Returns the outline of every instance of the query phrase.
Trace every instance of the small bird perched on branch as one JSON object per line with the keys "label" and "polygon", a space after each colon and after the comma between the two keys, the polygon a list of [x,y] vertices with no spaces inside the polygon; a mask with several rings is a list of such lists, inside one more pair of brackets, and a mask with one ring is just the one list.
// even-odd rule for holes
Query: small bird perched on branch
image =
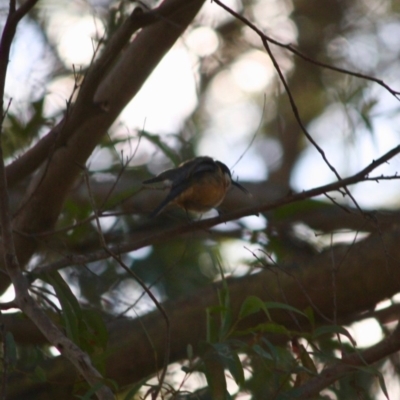
{"label": "small bird perched on branch", "polygon": [[186,211],[205,212],[217,207],[222,203],[231,184],[235,186],[247,194],[250,192],[238,183],[232,180],[231,173],[228,167],[220,161],[216,161],[209,157],[204,156],[194,158],[184,162],[177,167],[165,171],[154,177],[143,182],[143,184],[147,184],[163,182],[166,187],[170,187],[170,192],[154,211],[150,214],[150,218],[157,216],[168,204],[175,203]]}

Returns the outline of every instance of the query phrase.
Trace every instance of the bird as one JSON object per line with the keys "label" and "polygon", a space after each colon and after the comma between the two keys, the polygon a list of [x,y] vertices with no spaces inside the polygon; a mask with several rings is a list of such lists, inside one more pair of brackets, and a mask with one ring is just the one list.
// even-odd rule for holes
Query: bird
{"label": "bird", "polygon": [[202,213],[210,210],[219,206],[224,199],[227,192],[231,185],[235,186],[245,193],[249,194],[248,190],[232,179],[231,171],[224,163],[215,160],[207,156],[201,156],[186,161],[182,163],[176,168],[169,169],[150,179],[143,181],[143,184],[150,184],[162,182],[164,186],[171,189],[165,199],[150,213],[149,218],[156,217],[169,203],[174,203],[187,211]]}

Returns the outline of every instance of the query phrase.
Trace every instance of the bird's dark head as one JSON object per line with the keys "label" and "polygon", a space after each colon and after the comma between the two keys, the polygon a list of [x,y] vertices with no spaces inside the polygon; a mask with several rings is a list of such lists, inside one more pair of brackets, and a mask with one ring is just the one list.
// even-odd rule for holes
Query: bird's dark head
{"label": "bird's dark head", "polygon": [[223,175],[227,183],[227,186],[230,186],[231,184],[235,186],[248,195],[249,191],[237,182],[233,180],[232,181],[232,177],[230,169],[223,163],[219,161],[215,161]]}

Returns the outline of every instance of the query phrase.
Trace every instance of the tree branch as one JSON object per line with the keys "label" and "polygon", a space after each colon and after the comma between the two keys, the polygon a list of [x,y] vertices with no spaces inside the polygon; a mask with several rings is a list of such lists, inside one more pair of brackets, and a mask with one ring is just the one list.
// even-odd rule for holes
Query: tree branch
{"label": "tree branch", "polygon": [[340,73],[352,76],[369,81],[374,82],[383,87],[398,100],[400,100],[399,96],[400,92],[393,89],[381,79],[372,76],[342,68],[318,61],[311,58],[301,52],[292,45],[282,43],[268,36],[248,19],[236,12],[231,8],[227,6],[219,0],[215,0],[213,1],[234,17],[242,22],[257,34],[263,41],[267,41],[279,47],[284,48],[306,61],[315,65]]}
{"label": "tree branch", "polygon": [[[0,219],[2,230],[2,253],[4,265],[14,287],[15,291],[15,302],[22,311],[36,324],[39,329],[49,341],[53,345],[70,361],[71,361],[86,380],[91,387],[102,382],[102,377],[98,371],[92,366],[90,358],[83,351],[64,335],[38,306],[28,292],[29,286],[27,279],[22,273],[16,256],[9,203],[7,183],[2,146],[0,141]],[[21,9],[17,12],[10,13],[5,29],[7,40],[1,43],[2,50],[1,59],[9,51],[8,40],[12,40],[16,28],[16,24],[35,3],[35,1],[27,1]],[[103,385],[96,391],[99,399],[111,399],[114,397],[110,389]],[[0,74],[7,72],[1,69]],[[1,94],[4,95],[3,85]],[[0,63],[4,64],[4,58]],[[0,69],[4,68],[3,64]]]}
{"label": "tree branch", "polygon": [[[91,98],[83,105],[79,99],[62,127],[63,132],[58,133],[57,144],[42,169],[34,178],[31,183],[17,215],[14,224],[15,231],[26,233],[38,233],[52,229],[59,215],[66,197],[70,189],[93,150],[124,107],[137,92],[158,63],[179,37],[193,19],[205,0],[165,0],[164,3],[172,9],[175,4],[180,5],[168,19],[163,19],[143,29],[122,54],[119,62],[107,75],[107,82],[114,82],[112,89],[106,84],[100,86],[96,100]],[[24,235],[15,234],[16,254],[21,265],[25,265],[37,247],[37,242]],[[109,102],[108,112],[101,110],[94,102]],[[82,93],[91,93],[98,88],[87,83],[85,89]],[[67,142],[59,142],[59,138],[68,138]],[[0,288],[8,284],[4,280]],[[121,68],[125,71],[124,76],[121,72]],[[118,88],[118,93],[112,92]]]}
{"label": "tree branch", "polygon": [[358,367],[363,367],[367,365],[370,365],[400,350],[400,323],[398,323],[395,329],[390,336],[384,339],[380,342],[363,351],[346,355],[334,365],[324,369],[317,377],[312,378],[306,383],[289,394],[289,397],[301,400],[312,399],[320,393],[324,389],[345,375],[352,371],[356,371]]}
{"label": "tree branch", "polygon": [[[37,169],[51,154],[56,144],[63,146],[70,136],[86,121],[101,113],[101,107],[106,105],[100,100],[93,101],[94,95],[103,78],[109,73],[110,68],[121,55],[122,50],[127,44],[132,35],[140,29],[158,21],[167,21],[174,26],[174,17],[186,9],[189,13],[196,9],[195,0],[169,0],[163,2],[159,7],[153,10],[146,11],[136,8],[112,36],[99,57],[88,70],[73,109],[68,118],[68,124],[65,118],[29,150],[6,167],[7,178],[10,187]],[[130,74],[134,73],[135,67],[131,67]],[[117,80],[121,80],[121,76],[116,76]],[[140,87],[143,81],[136,84]],[[126,100],[126,104],[134,94]],[[108,78],[115,81],[115,73],[113,78]],[[146,71],[143,80],[147,78]],[[157,51],[153,55],[157,57]]]}
{"label": "tree branch", "polygon": [[[371,308],[381,300],[389,298],[400,290],[400,246],[398,246],[399,228],[395,227],[383,233],[374,233],[364,240],[354,244],[337,246],[301,262],[294,262],[287,266],[265,267],[260,262],[259,266],[264,269],[260,273],[227,280],[231,302],[232,320],[234,321],[244,300],[251,294],[265,301],[275,301],[282,302],[302,310],[312,306],[316,323],[332,323],[335,313],[339,321]],[[157,310],[137,319],[117,319],[108,323],[109,333],[109,341],[106,378],[115,379],[119,385],[131,384],[155,373],[157,369],[157,360],[164,356],[166,327],[164,319]],[[163,306],[169,318],[171,329],[171,350],[170,363],[186,358],[186,344],[193,344],[195,354],[197,350],[196,345],[206,338],[206,308],[219,304],[217,291],[221,286],[221,282],[198,290],[195,294],[176,300],[165,302]],[[274,322],[296,331],[306,331],[310,329],[309,321],[295,317],[292,313],[271,310],[271,315]],[[49,361],[47,369],[50,381],[59,382],[62,374],[66,372],[66,366],[62,359]],[[246,329],[265,322],[265,314],[255,314],[244,321],[239,329]],[[332,285],[332,271],[335,267],[335,286]],[[282,341],[289,339],[285,336]]]}
{"label": "tree branch", "polygon": [[[110,250],[116,254],[120,254],[136,250],[140,248],[165,241],[173,237],[199,230],[206,230],[222,223],[234,220],[251,215],[256,215],[260,212],[267,212],[282,206],[320,195],[329,192],[337,190],[343,187],[357,183],[362,182],[369,173],[379,166],[385,163],[400,152],[400,145],[389,151],[377,160],[375,160],[365,168],[354,175],[336,182],[298,193],[289,195],[281,199],[265,204],[244,208],[221,215],[217,217],[194,222],[190,224],[185,223],[169,228],[159,229],[158,233],[147,236],[143,234],[141,239],[134,242],[120,243],[114,246],[110,246]],[[39,267],[34,270],[34,274],[40,274],[64,268],[71,265],[83,265],[91,262],[109,258],[110,256],[108,252],[104,250],[100,250],[84,255],[73,255],[51,264]]]}
{"label": "tree branch", "polygon": [[1,115],[1,122],[4,117],[4,91],[5,83],[9,60],[10,48],[15,35],[16,29],[19,22],[34,6],[38,0],[26,0],[17,10],[16,7],[15,0],[11,0],[10,4],[8,16],[3,30],[0,42],[0,97],[1,105],[0,109]]}

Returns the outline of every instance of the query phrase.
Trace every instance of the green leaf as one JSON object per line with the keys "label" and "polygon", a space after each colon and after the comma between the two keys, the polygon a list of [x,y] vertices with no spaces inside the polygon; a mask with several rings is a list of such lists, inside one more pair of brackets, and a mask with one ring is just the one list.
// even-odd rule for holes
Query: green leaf
{"label": "green leaf", "polygon": [[12,366],[16,365],[17,359],[17,351],[15,341],[13,336],[11,332],[7,331],[5,335],[5,345],[4,343],[5,349],[5,360],[6,358],[8,364]]}
{"label": "green leaf", "polygon": [[226,400],[229,396],[227,390],[227,386],[224,368],[219,355],[217,351],[213,347],[209,345],[207,350],[202,358],[204,366],[204,371],[211,394],[213,400]]}
{"label": "green leaf", "polygon": [[230,306],[230,302],[229,291],[224,279],[222,289],[219,289],[218,292],[220,308],[220,315],[221,323],[219,333],[219,342],[223,341],[228,334],[231,328],[233,319],[232,315],[232,311]]}
{"label": "green leaf", "polygon": [[274,361],[277,361],[279,357],[279,353],[277,348],[268,340],[264,337],[263,336],[262,341],[266,346],[267,346]]}
{"label": "green leaf", "polygon": [[314,361],[310,355],[310,354],[303,345],[299,344],[298,346],[298,350],[299,356],[302,366],[306,369],[307,373],[313,374],[317,374],[318,373],[317,368]]}
{"label": "green leaf", "polygon": [[206,341],[210,343],[217,342],[219,337],[219,325],[215,317],[215,314],[220,311],[220,307],[218,306],[211,306],[213,307],[208,307],[206,310],[206,331],[207,329],[206,337]]}
{"label": "green leaf", "polygon": [[[42,278],[53,286],[62,309],[62,320],[68,337],[90,355],[104,355],[104,349],[106,348],[108,340],[108,331],[100,313],[94,310],[82,310],[79,303],[66,282],[58,272],[52,272],[51,274],[47,274]],[[98,362],[102,361],[104,357],[97,357]],[[96,367],[104,367],[104,365],[100,364]]]}
{"label": "green leaf", "polygon": [[240,320],[252,314],[254,314],[262,310],[267,314],[268,319],[272,320],[271,319],[268,310],[265,306],[265,303],[258,297],[254,296],[250,296],[246,298],[242,304],[239,314],[239,320]]}
{"label": "green leaf", "polygon": [[293,333],[295,332],[290,331],[284,326],[283,325],[271,322],[267,322],[265,323],[261,323],[254,327],[251,327],[245,330],[236,331],[235,334],[240,336],[247,335],[257,332],[267,333],[282,334],[287,336],[290,337],[294,336],[294,334],[298,334],[298,332]]}
{"label": "green leaf", "polygon": [[291,332],[284,326],[283,325],[271,322],[267,322],[267,323],[260,324],[256,327],[256,331],[262,332],[264,333],[268,333],[283,334],[288,336],[292,336]]}
{"label": "green leaf", "polygon": [[135,396],[140,389],[147,380],[147,378],[138,382],[137,384],[133,385],[130,390],[128,390],[123,398],[123,400],[131,400],[136,398]]}
{"label": "green leaf", "polygon": [[176,167],[180,162],[180,160],[176,153],[176,151],[164,143],[161,139],[159,135],[153,134],[150,133],[145,131],[141,131],[141,136],[142,136],[146,138],[152,143],[160,150],[164,153],[165,156],[173,162]]}
{"label": "green leaf", "polygon": [[276,357],[275,357],[262,348],[260,345],[256,344],[252,346],[253,351],[257,354],[263,358],[267,360],[276,360]]}
{"label": "green leaf", "polygon": [[315,326],[315,318],[313,309],[309,306],[304,310],[304,313],[310,323],[311,326],[313,330]]}
{"label": "green leaf", "polygon": [[90,345],[95,346],[103,350],[106,348],[108,340],[108,331],[105,323],[101,315],[98,311],[94,310],[82,310],[83,321],[85,325],[86,329],[81,329],[81,332],[86,333],[87,339],[91,342]]}
{"label": "green leaf", "polygon": [[82,318],[82,312],[79,304],[68,285],[57,271],[53,271],[53,272],[46,274],[45,280],[52,285],[55,291],[62,308],[63,313],[62,314],[67,336],[77,344],[80,345],[80,325]]}
{"label": "green leaf", "polygon": [[232,350],[230,346],[226,343],[217,343],[212,345],[217,352],[220,360],[223,365],[229,370],[236,383],[240,386],[244,384],[245,379],[244,375],[244,371],[239,357],[236,352]]}
{"label": "green leaf", "polygon": [[303,316],[309,319],[309,315],[308,315],[294,307],[284,303],[274,302],[270,301],[266,302],[263,301],[259,298],[255,296],[249,296],[244,301],[239,312],[239,320],[244,318],[252,314],[262,311],[267,315],[267,318],[271,321],[272,319],[269,311],[272,309],[279,309],[284,310],[290,312],[294,312]]}
{"label": "green leaf", "polygon": [[36,366],[35,370],[34,368],[34,376],[35,380],[39,381],[40,382],[46,382],[46,373],[44,369],[39,366]]}
{"label": "green leaf", "polygon": [[301,315],[305,317],[307,317],[307,315],[303,312],[296,308],[287,304],[278,302],[265,302],[265,307],[268,309],[280,309],[291,312],[294,312]]}
{"label": "green leaf", "polygon": [[329,325],[325,326],[322,326],[316,329],[313,333],[312,338],[315,339],[319,337],[327,334],[331,335],[335,335],[340,334],[346,336],[350,341],[353,346],[357,345],[355,340],[354,340],[350,334],[344,327],[336,325]]}
{"label": "green leaf", "polygon": [[379,384],[383,393],[384,393],[385,397],[389,400],[389,397],[387,389],[383,375],[380,371],[376,371],[376,373],[378,377]]}
{"label": "green leaf", "polygon": [[374,129],[372,121],[373,117],[371,113],[372,109],[377,105],[378,101],[376,98],[371,98],[371,99],[364,101],[361,105],[359,114],[370,134],[374,134]]}

